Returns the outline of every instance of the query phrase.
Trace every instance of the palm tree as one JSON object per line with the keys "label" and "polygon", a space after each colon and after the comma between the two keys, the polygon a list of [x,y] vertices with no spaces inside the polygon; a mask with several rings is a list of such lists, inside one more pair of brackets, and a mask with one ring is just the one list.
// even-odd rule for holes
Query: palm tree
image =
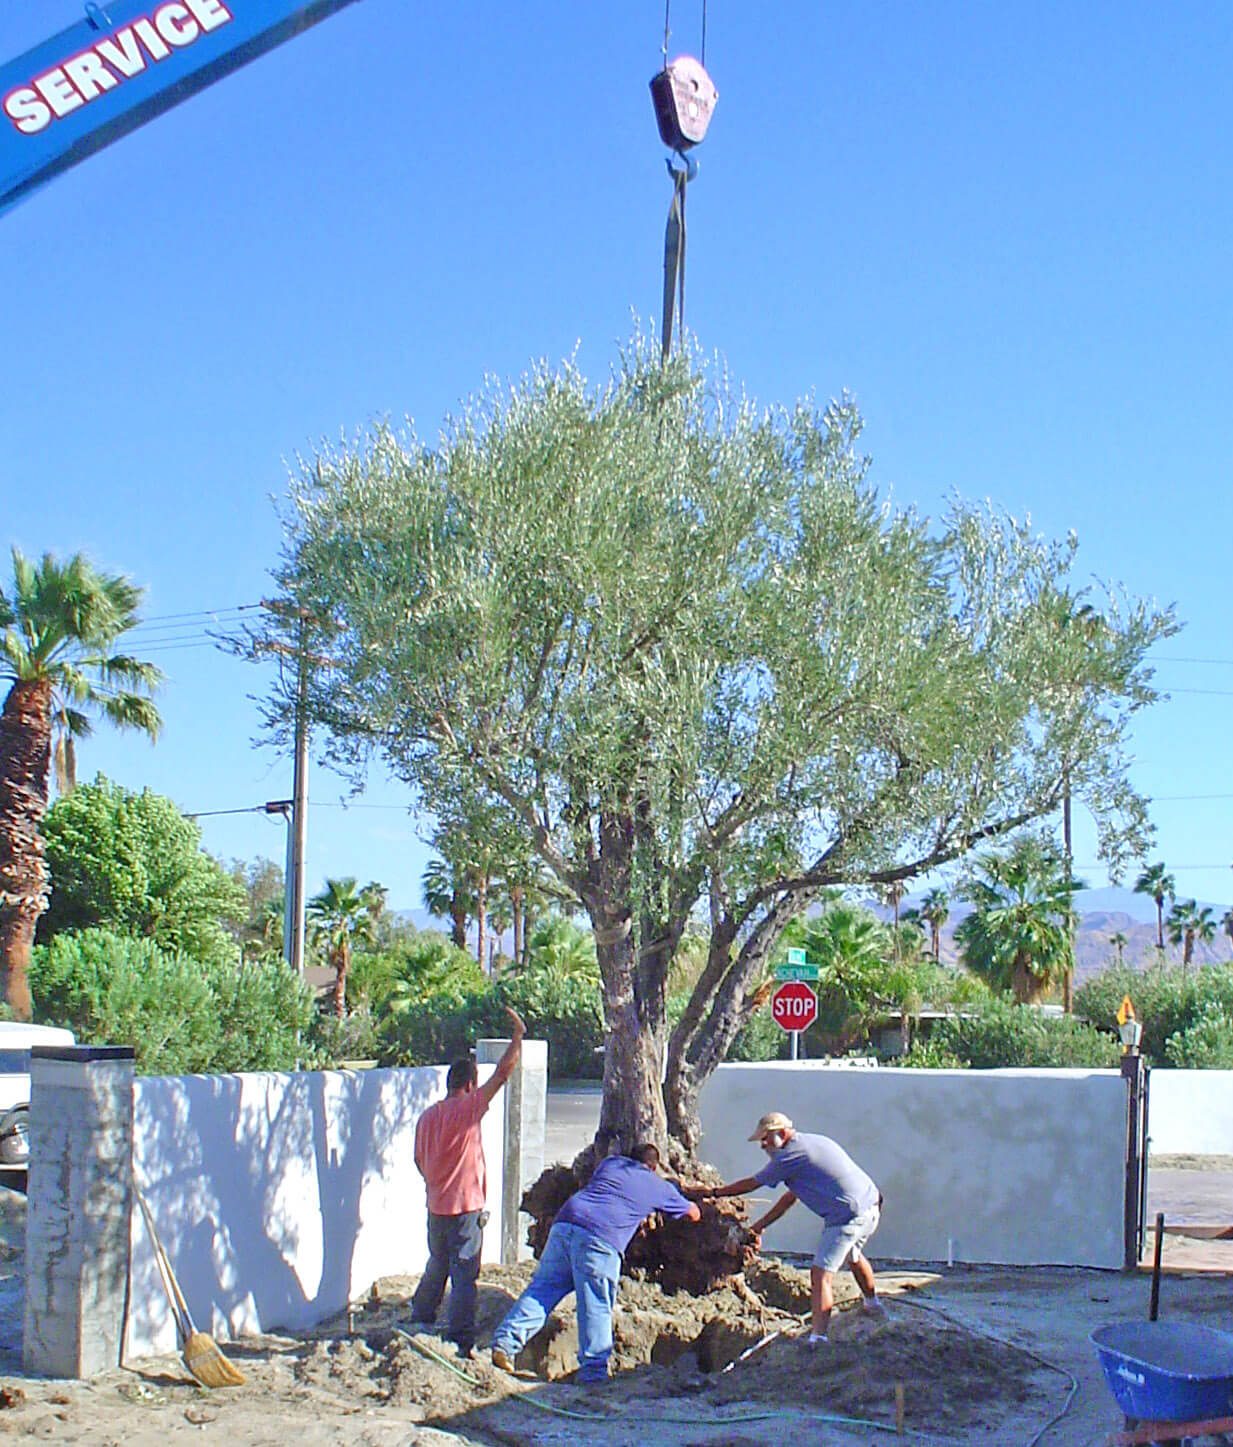
{"label": "palm tree", "polygon": [[538,921],[528,938],[526,969],[541,969],[560,975],[599,976],[594,935],[560,914],[549,914]]}
{"label": "palm tree", "polygon": [[425,908],[432,914],[440,918],[449,918],[451,922],[451,942],[459,949],[466,949],[466,925],[473,906],[469,882],[465,872],[444,859],[433,859],[425,868],[421,881],[422,898]]}
{"label": "palm tree", "polygon": [[1124,962],[1124,949],[1128,941],[1128,937],[1124,932],[1118,931],[1109,937],[1109,943],[1116,949],[1117,965],[1120,969]]}
{"label": "palm tree", "polygon": [[988,854],[977,860],[974,873],[964,882],[960,892],[975,908],[956,930],[965,965],[996,989],[1010,989],[1017,1003],[1031,1003],[1039,998],[1074,965],[1070,922],[1073,894],[1084,885],[1069,874],[1064,857],[1050,840],[1024,834],[1004,854]]}
{"label": "palm tree", "polygon": [[867,1036],[872,1022],[889,1010],[897,1014],[906,1033],[908,1016],[920,1008],[919,967],[894,962],[895,943],[892,928],[878,919],[870,910],[838,898],[801,928],[798,937],[809,959],[819,965],[819,989],[820,1023],[832,1036],[840,1053]]}
{"label": "palm tree", "polygon": [[948,892],[942,888],[933,888],[927,892],[919,908],[920,917],[929,925],[931,934],[931,951],[935,964],[940,963],[940,939],[941,931],[949,917],[950,903]]}
{"label": "palm tree", "polygon": [[137,624],[142,591],[122,576],[101,573],[80,553],[62,564],[48,553],[37,566],[14,547],[12,595],[0,593],[0,675],[12,681],[0,714],[0,994],[17,1018],[29,1020],[32,1010],[28,973],[36,924],[47,905],[48,877],[39,827],[47,807],[54,734],[60,734],[62,758],[71,759],[71,740],[89,735],[93,711],[118,727],[137,729],[156,739],[162,722],[150,696],[163,677],[156,667],[114,651],[115,641]]}
{"label": "palm tree", "polygon": [[364,892],[357,889],[356,879],[349,878],[327,879],[325,889],[308,903],[307,911],[311,923],[313,940],[324,947],[330,964],[335,972],[333,991],[333,1013],[341,1020],[346,1014],[346,982],[354,944],[372,942],[372,922]]}
{"label": "palm tree", "polygon": [[1154,901],[1157,909],[1158,921],[1157,947],[1163,954],[1164,946],[1164,902],[1166,898],[1174,900],[1176,891],[1176,883],[1174,877],[1168,873],[1164,862],[1158,862],[1145,868],[1140,874],[1133,887],[1134,892],[1150,896]]}
{"label": "palm tree", "polygon": [[1221,918],[1221,929],[1229,939],[1230,945],[1231,956],[1233,956],[1233,908],[1229,908]]}
{"label": "palm tree", "polygon": [[1198,907],[1196,900],[1178,901],[1172,908],[1167,922],[1170,942],[1174,944],[1181,944],[1183,948],[1182,967],[1184,972],[1192,962],[1196,941],[1207,944],[1215,938],[1216,924],[1211,918],[1212,910],[1209,906]]}
{"label": "palm tree", "polygon": [[386,910],[389,892],[388,887],[371,880],[359,893],[369,919],[370,934],[374,942],[379,938],[380,930]]}

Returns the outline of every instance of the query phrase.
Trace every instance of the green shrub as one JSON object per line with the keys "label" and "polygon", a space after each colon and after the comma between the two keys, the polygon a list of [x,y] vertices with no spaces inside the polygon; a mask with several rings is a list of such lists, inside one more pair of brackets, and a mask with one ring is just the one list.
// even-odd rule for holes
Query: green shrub
{"label": "green shrub", "polygon": [[1218,1003],[1208,1002],[1194,1022],[1185,1029],[1174,1033],[1166,1043],[1165,1052],[1168,1063],[1178,1068],[1197,1069],[1233,1069],[1233,1015]]}
{"label": "green shrub", "polygon": [[993,1000],[981,1007],[936,1021],[932,1034],[928,1057],[920,1056],[913,1063],[927,1064],[944,1057],[949,1066],[957,1062],[977,1069],[1039,1067],[1105,1068],[1118,1066],[1121,1052],[1118,1040],[1071,1016],[1045,1016],[1028,1006],[1018,1006],[1003,1000]]}
{"label": "green shrub", "polygon": [[48,910],[39,922],[38,941],[46,942],[63,932],[100,928],[137,939],[150,939],[164,951],[183,951],[196,960],[229,961],[239,953],[223,924],[241,921],[247,908],[245,888],[200,847],[201,833],[198,823],[183,816],[171,800],[150,791],[132,792],[100,775],[92,784],[82,784],[56,800],[41,823],[52,887]]}
{"label": "green shrub", "polygon": [[456,992],[460,988],[475,990],[485,988],[486,978],[470,952],[457,948],[440,932],[426,931],[381,951],[357,951],[352,960],[347,986],[348,1007],[368,1007],[374,1018],[379,1018],[388,1010],[414,1000],[422,1000],[443,990]]}
{"label": "green shrub", "polygon": [[1116,1013],[1124,997],[1128,995],[1143,1026],[1142,1050],[1157,1066],[1175,1063],[1167,1048],[1171,1038],[1189,1031],[1204,1017],[1210,1006],[1233,1016],[1233,968],[1224,964],[1183,971],[1178,967],[1152,968],[1139,972],[1124,966],[1107,969],[1078,988],[1075,998],[1075,1011],[1097,1026],[1116,1031]]}
{"label": "green shrub", "polygon": [[935,1040],[931,1039],[927,1041],[914,1041],[906,1054],[886,1063],[896,1067],[943,1069],[967,1068],[969,1063]]}
{"label": "green shrub", "polygon": [[477,1038],[504,1037],[509,1030],[504,1008],[511,1006],[524,1018],[530,1037],[548,1040],[550,1073],[555,1077],[598,1078],[602,1073],[603,1028],[600,989],[595,979],[543,970],[514,972],[491,984],[451,986],[427,997],[394,1002],[381,1027],[379,1057],[382,1064],[415,1065],[444,1063],[472,1049]]}
{"label": "green shrub", "polygon": [[292,1068],[298,1057],[297,1034],[311,1021],[312,993],[281,963],[251,965],[215,961],[205,965],[184,955],[161,951],[152,941],[95,929],[58,934],[48,945],[35,948],[30,976],[37,1020],[71,1027],[80,1042],[132,1046],[139,1074],[173,1074]]}
{"label": "green shrub", "polygon": [[305,1062],[305,1039],[316,1012],[311,989],[279,958],[251,963],[212,964],[205,967],[205,979],[211,991],[221,1035],[206,1068],[212,1073],[294,1069]]}
{"label": "green shrub", "polygon": [[727,1061],[748,1062],[767,1061],[788,1058],[789,1050],[789,1036],[773,1019],[768,1008],[762,1008],[755,1013],[737,1035],[725,1057]]}
{"label": "green shrub", "polygon": [[320,1003],[304,1038],[303,1056],[306,1068],[319,1069],[337,1068],[349,1062],[379,1060],[382,1047],[377,1021],[366,1004],[362,1004],[340,1019],[333,1013],[331,1002]]}

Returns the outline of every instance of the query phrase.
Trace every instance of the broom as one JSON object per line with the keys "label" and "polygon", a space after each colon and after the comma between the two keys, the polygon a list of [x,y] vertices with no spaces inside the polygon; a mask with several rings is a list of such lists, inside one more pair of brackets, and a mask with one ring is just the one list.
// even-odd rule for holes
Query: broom
{"label": "broom", "polygon": [[246,1380],[244,1374],[223,1353],[212,1337],[207,1333],[196,1330],[186,1302],[159,1236],[148,1204],[134,1182],[133,1190],[142,1214],[172,1311],[180,1340],[184,1365],[198,1383],[208,1388],[242,1385]]}

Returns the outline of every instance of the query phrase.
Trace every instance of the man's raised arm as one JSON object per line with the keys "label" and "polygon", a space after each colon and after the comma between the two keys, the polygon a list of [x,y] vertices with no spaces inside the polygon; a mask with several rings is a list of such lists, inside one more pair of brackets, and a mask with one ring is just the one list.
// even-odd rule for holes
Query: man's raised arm
{"label": "man's raised arm", "polygon": [[484,1101],[485,1109],[508,1080],[519,1060],[522,1040],[526,1032],[525,1024],[512,1008],[506,1007],[506,1013],[511,1023],[511,1040],[488,1080],[477,1089]]}

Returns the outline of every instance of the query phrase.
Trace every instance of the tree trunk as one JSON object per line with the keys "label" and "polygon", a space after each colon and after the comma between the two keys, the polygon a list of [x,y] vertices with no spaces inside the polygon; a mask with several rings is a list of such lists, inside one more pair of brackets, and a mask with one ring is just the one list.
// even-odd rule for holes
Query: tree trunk
{"label": "tree trunk", "polygon": [[485,970],[485,947],[487,876],[481,876],[476,882],[476,891],[475,914],[477,925],[477,962],[481,971]]}
{"label": "tree trunk", "polygon": [[668,1132],[661,1081],[666,1031],[666,1015],[662,977],[656,982],[652,972],[640,970],[631,909],[634,822],[628,813],[613,812],[600,815],[599,852],[585,900],[593,929],[602,984],[607,1036],[605,1046],[600,1132],[613,1134],[626,1152],[641,1142],[653,1142],[667,1156]]}
{"label": "tree trunk", "polygon": [[513,944],[512,949],[514,963],[518,964],[522,962],[524,921],[523,916],[523,887],[516,884],[510,886],[510,894],[513,934]]}
{"label": "tree trunk", "polygon": [[335,974],[332,998],[333,1013],[338,1020],[345,1019],[346,1009],[346,983],[350,961],[350,948],[344,944],[336,953],[334,958]]}
{"label": "tree trunk", "polygon": [[466,949],[466,927],[467,913],[465,905],[459,892],[455,891],[451,898],[450,917],[452,922],[451,941],[459,949]]}
{"label": "tree trunk", "polygon": [[35,925],[46,908],[49,880],[39,826],[46,810],[49,772],[51,764],[50,683],[45,680],[15,682],[0,712],[0,993],[18,1019],[31,1019],[32,1007],[28,977]]}

